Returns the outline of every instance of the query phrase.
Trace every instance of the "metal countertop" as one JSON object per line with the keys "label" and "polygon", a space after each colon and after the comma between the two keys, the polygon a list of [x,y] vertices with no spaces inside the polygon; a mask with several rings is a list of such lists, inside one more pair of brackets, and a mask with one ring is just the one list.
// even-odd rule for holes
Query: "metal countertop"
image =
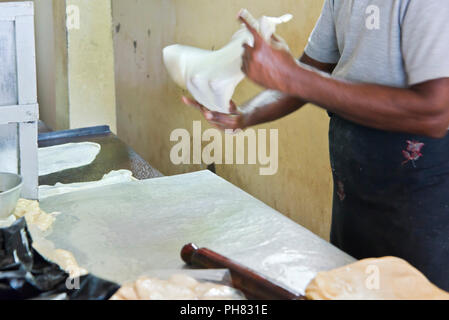
{"label": "metal countertop", "polygon": [[127,145],[111,132],[107,126],[100,126],[88,128],[44,133],[39,134],[39,147],[46,147],[68,143],[85,142],[93,142],[101,145],[101,151],[94,162],[87,166],[63,171],[45,176],[39,177],[39,185],[53,185],[59,182],[66,184],[78,182],[87,182],[99,180],[106,174],[113,170],[127,169],[133,172],[133,176],[140,180],[164,176],[160,172],[151,166],[131,148]]}

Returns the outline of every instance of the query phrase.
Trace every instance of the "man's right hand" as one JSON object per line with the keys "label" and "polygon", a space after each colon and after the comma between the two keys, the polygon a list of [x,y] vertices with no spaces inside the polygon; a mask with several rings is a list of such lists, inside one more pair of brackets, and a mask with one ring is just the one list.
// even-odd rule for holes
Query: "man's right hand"
{"label": "man's right hand", "polygon": [[182,100],[184,104],[197,108],[203,115],[206,120],[213,126],[221,130],[232,130],[245,129],[249,126],[248,121],[248,114],[240,112],[234,102],[230,100],[230,114],[226,114],[212,111],[207,108],[196,101],[183,95]]}

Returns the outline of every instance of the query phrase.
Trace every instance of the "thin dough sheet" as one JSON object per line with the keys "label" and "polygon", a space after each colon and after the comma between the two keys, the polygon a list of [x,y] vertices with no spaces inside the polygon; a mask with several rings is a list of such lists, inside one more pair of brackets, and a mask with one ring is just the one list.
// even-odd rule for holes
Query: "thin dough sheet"
{"label": "thin dough sheet", "polygon": [[38,154],[39,172],[39,176],[43,176],[69,169],[82,167],[90,164],[94,161],[101,150],[101,146],[97,143],[85,142],[80,143],[72,143],[44,148],[40,148]]}
{"label": "thin dough sheet", "polygon": [[117,171],[112,171],[104,176],[101,180],[90,182],[86,182],[67,184],[58,183],[53,186],[47,186],[45,185],[39,186],[39,201],[49,197],[88,189],[92,189],[108,185],[129,182],[137,180],[132,176],[132,172],[128,170],[119,170]]}

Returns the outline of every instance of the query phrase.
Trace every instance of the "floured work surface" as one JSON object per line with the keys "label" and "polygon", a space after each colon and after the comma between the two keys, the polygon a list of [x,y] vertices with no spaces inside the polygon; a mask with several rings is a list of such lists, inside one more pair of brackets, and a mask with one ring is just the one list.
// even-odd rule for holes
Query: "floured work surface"
{"label": "floured work surface", "polygon": [[184,265],[179,256],[181,248],[187,243],[192,242],[220,253],[302,294],[307,285],[318,271],[330,270],[354,262],[352,258],[310,232],[231,184],[208,171],[189,174],[127,183],[50,197],[41,202],[41,207],[48,212],[62,212],[56,221],[52,234],[47,238],[54,242],[55,246],[73,252],[80,264],[94,274],[119,283],[131,282],[150,270],[159,269],[182,269]]}

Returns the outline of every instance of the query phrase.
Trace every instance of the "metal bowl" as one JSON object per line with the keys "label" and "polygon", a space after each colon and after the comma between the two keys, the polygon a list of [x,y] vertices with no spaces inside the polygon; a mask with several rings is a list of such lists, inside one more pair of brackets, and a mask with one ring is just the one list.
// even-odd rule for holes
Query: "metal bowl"
{"label": "metal bowl", "polygon": [[18,175],[9,173],[0,173],[0,219],[5,219],[9,217],[13,212],[16,206],[18,201],[21,194],[22,186],[22,177]]}

